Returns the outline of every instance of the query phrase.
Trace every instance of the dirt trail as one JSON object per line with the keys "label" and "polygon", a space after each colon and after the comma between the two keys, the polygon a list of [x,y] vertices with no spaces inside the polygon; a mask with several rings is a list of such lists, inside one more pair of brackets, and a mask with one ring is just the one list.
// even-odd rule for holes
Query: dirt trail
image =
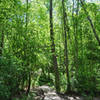
{"label": "dirt trail", "polygon": [[[36,97],[36,100],[85,100],[81,97],[77,96],[72,97],[74,96],[59,95],[56,93],[56,91],[48,86],[41,86],[37,88],[36,91],[40,94],[42,95],[37,97],[39,98]],[[40,98],[42,99],[39,99]]]}
{"label": "dirt trail", "polygon": [[[37,92],[37,96],[35,97],[35,100],[92,100],[92,99],[89,99],[88,97],[84,98],[82,96],[68,96],[68,95],[58,95],[54,89],[50,88],[49,86],[41,86],[36,88],[35,90]],[[100,100],[100,98],[93,98],[93,100]],[[87,98],[88,98],[88,99]]]}

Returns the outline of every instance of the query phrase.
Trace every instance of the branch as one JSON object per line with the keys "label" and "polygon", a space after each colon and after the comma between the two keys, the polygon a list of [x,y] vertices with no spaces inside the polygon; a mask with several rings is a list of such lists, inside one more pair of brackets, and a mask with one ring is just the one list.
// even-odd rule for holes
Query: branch
{"label": "branch", "polygon": [[100,41],[99,37],[96,32],[96,30],[90,17],[88,14],[88,13],[85,7],[84,6],[84,1],[80,0],[80,1],[85,13],[86,13],[87,17],[88,20],[90,24],[95,37],[99,44],[100,47]]}

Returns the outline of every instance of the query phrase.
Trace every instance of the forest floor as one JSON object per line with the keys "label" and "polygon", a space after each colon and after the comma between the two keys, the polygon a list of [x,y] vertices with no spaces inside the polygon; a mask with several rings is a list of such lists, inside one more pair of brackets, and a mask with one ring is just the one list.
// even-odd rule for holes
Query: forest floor
{"label": "forest floor", "polygon": [[100,98],[98,97],[94,97],[93,99],[90,97],[89,96],[85,97],[80,96],[76,95],[67,95],[61,94],[57,94],[55,90],[47,86],[41,86],[36,88],[30,91],[33,93],[34,93],[38,94],[36,95],[35,100],[100,100]]}
{"label": "forest floor", "polygon": [[[55,89],[52,88],[48,86],[38,86],[40,87],[36,87],[32,89],[31,89],[29,94],[28,97],[25,98],[27,99],[19,99],[18,95],[15,99],[15,97],[11,100],[100,100],[100,97],[93,97],[92,99],[92,97],[88,95],[89,96],[83,96],[85,97],[81,96],[80,96],[76,94],[71,93],[73,94],[69,93],[71,94],[57,94],[55,90]],[[24,96],[22,98],[26,96],[24,95]]]}

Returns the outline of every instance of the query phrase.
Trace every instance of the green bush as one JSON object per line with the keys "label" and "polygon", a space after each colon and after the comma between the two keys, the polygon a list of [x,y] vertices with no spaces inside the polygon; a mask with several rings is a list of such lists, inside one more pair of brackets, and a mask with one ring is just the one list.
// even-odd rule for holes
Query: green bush
{"label": "green bush", "polygon": [[19,69],[20,64],[19,63],[17,59],[11,55],[10,54],[6,54],[5,56],[0,57],[0,98],[2,98],[2,100],[7,100],[18,91],[20,80],[19,80],[21,72]]}
{"label": "green bush", "polygon": [[85,66],[87,67],[83,66],[85,67],[80,67],[78,70],[76,75],[77,83],[75,84],[78,90],[78,91],[82,92],[91,93],[95,91],[96,86],[95,77],[96,79],[95,72],[93,69],[91,71],[90,66]]}
{"label": "green bush", "polygon": [[39,79],[39,85],[42,86],[43,85],[47,85],[52,86],[54,84],[52,79],[45,74],[41,74],[40,78]]}
{"label": "green bush", "polygon": [[0,84],[0,99],[3,100],[8,100],[10,96],[10,92],[7,86],[5,85]]}

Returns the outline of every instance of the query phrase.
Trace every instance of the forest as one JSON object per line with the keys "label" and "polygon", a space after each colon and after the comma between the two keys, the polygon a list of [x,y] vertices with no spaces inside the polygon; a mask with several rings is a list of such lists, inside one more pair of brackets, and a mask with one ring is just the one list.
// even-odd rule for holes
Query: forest
{"label": "forest", "polygon": [[100,100],[100,41],[100,0],[0,0],[0,100]]}

